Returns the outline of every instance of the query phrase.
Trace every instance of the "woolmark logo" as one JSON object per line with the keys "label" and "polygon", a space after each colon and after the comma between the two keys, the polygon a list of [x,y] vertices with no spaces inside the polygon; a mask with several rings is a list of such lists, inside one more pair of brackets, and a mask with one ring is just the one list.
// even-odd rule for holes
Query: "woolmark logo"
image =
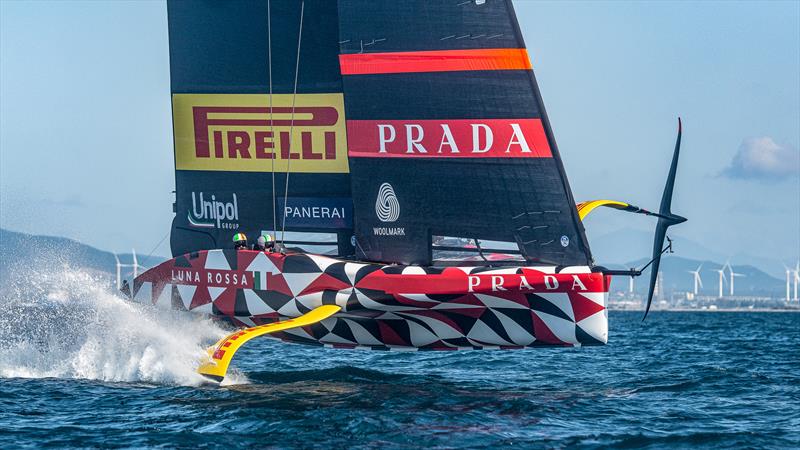
{"label": "woolmark logo", "polygon": [[192,209],[188,215],[188,220],[191,226],[202,228],[239,229],[238,218],[238,206],[236,193],[232,194],[232,201],[228,202],[218,201],[214,194],[210,195],[210,199],[201,191],[198,196],[195,192],[192,192]]}
{"label": "woolmark logo", "polygon": [[394,222],[398,220],[400,212],[399,202],[394,191],[392,186],[388,183],[383,183],[379,189],[375,207],[377,216],[381,222]]}

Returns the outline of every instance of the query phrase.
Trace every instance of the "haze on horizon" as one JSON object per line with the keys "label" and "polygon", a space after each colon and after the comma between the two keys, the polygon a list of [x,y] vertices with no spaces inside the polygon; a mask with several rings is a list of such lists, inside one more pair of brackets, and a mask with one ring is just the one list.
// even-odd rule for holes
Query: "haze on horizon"
{"label": "haze on horizon", "polygon": [[[799,258],[800,245],[800,2],[687,3],[555,2],[514,1],[517,13],[576,200],[611,198],[657,209],[675,137],[677,115],[684,119],[684,139],[673,210],[691,219],[671,232],[722,254],[739,255],[738,263],[746,263],[748,256],[790,263]],[[11,230],[65,236],[106,250],[149,252],[170,229],[174,184],[166,5],[162,2],[2,2],[0,11],[0,226]],[[621,229],[653,230],[653,220],[603,210],[586,222],[590,240]],[[161,256],[169,253],[168,240],[154,251]],[[300,70],[314,70],[310,61]]]}

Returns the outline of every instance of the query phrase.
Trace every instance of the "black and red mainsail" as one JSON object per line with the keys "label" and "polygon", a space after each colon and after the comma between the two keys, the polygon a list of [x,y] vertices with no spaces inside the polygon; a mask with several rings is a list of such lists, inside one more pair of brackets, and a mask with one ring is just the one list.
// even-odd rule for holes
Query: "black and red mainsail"
{"label": "black and red mainsail", "polygon": [[241,0],[223,3],[205,0],[194,2],[168,2],[176,168],[176,214],[172,231],[172,254],[226,246],[231,235],[239,230],[251,235],[267,230],[283,229],[332,235],[338,253],[376,262],[433,264],[433,247],[444,242],[470,242],[476,248],[497,246],[527,262],[561,265],[587,265],[592,259],[510,1],[419,0],[396,2],[360,0],[322,0],[288,1]]}
{"label": "black and red mainsail", "polygon": [[514,243],[524,260],[559,265],[589,265],[591,256],[510,1],[427,1],[377,2],[369,0],[339,0],[338,5],[341,74],[343,79],[358,256],[369,260],[430,265],[435,241],[443,237]]}

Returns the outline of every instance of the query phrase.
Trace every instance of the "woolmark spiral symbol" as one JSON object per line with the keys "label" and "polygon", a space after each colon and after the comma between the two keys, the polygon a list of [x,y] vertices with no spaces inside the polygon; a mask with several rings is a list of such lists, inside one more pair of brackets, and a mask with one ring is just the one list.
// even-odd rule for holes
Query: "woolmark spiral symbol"
{"label": "woolmark spiral symbol", "polygon": [[380,186],[376,202],[376,213],[379,219],[383,222],[395,222],[399,217],[400,209],[398,200],[392,186],[388,183],[384,183]]}

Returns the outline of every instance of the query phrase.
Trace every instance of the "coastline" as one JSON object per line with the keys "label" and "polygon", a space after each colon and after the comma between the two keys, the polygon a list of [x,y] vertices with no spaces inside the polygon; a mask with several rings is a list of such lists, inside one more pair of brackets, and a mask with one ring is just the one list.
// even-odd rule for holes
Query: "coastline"
{"label": "coastline", "polygon": [[[651,312],[709,312],[713,313],[720,312],[748,312],[765,313],[770,312],[793,313],[800,313],[800,308],[720,308],[711,309],[687,308],[664,308],[662,309],[651,309]],[[607,308],[610,311],[644,312],[644,308],[616,308],[612,306]]]}

